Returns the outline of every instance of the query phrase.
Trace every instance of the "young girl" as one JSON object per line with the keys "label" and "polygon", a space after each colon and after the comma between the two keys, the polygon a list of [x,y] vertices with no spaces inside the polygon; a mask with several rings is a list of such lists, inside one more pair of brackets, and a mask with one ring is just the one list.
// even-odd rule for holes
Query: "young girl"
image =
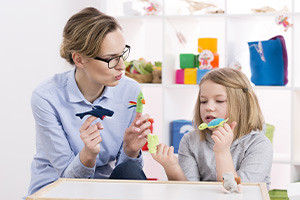
{"label": "young girl", "polygon": [[[239,176],[242,182],[265,182],[269,189],[270,181],[270,173],[272,162],[272,146],[269,140],[265,135],[265,126],[263,116],[256,96],[246,76],[241,72],[237,70],[229,68],[220,68],[207,73],[200,82],[199,94],[197,99],[193,121],[196,129],[184,135],[179,145],[178,160],[175,156],[173,147],[169,147],[163,144],[158,145],[156,154],[152,154],[153,158],[161,164],[165,170],[169,180],[210,181],[222,181],[222,174],[228,172],[233,172],[236,177]],[[221,127],[199,131],[198,126],[202,123],[208,123],[216,118],[230,119]]]}

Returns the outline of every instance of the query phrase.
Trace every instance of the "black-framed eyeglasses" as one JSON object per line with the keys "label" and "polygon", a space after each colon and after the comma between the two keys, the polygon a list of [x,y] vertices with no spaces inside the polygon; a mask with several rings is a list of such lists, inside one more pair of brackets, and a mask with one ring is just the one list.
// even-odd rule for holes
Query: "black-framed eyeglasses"
{"label": "black-framed eyeglasses", "polygon": [[122,54],[122,55],[114,57],[110,59],[104,59],[99,57],[95,57],[94,59],[102,61],[108,63],[108,68],[111,69],[115,68],[119,63],[121,56],[124,62],[128,57],[130,52],[130,48],[131,48],[128,44],[127,46],[126,44],[125,49]]}

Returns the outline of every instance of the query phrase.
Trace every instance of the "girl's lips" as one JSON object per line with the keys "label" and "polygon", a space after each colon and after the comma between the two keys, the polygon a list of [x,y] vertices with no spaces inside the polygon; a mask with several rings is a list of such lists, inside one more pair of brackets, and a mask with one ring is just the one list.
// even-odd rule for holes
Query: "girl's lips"
{"label": "girl's lips", "polygon": [[216,118],[212,116],[207,116],[206,119],[208,123]]}
{"label": "girl's lips", "polygon": [[119,75],[115,77],[118,81],[119,80],[122,78],[122,74]]}

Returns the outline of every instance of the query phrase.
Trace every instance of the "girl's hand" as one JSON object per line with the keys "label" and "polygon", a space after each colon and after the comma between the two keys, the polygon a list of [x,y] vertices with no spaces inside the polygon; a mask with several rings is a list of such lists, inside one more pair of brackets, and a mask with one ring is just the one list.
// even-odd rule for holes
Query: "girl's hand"
{"label": "girl's hand", "polygon": [[99,130],[101,130],[104,128],[103,127],[100,122],[98,122],[95,124],[91,125],[92,122],[97,119],[97,117],[91,116],[86,119],[86,120],[80,128],[79,130],[80,132],[80,137],[84,144],[85,145],[83,151],[87,154],[92,157],[95,156],[95,158],[100,151],[100,144],[99,144],[102,140]]}
{"label": "girl's hand", "polygon": [[134,158],[137,158],[139,154],[140,149],[144,146],[147,141],[147,135],[151,132],[149,128],[150,128],[151,124],[148,120],[149,120],[149,115],[147,114],[143,115],[142,113],[136,113],[136,116],[132,124],[125,131],[124,137],[123,140],[123,147],[125,152],[127,156]]}
{"label": "girl's hand", "polygon": [[177,158],[174,154],[174,147],[172,146],[170,147],[164,144],[159,144],[157,147],[157,152],[153,154],[151,154],[154,160],[155,160],[159,163],[166,169],[166,168],[177,167],[178,163],[178,159]]}
{"label": "girl's hand", "polygon": [[230,152],[230,147],[232,143],[234,135],[233,134],[234,129],[237,123],[234,121],[229,125],[226,123],[224,123],[224,125],[225,126],[216,128],[212,133],[212,138],[215,143],[213,149],[214,152],[217,153],[228,151]]}

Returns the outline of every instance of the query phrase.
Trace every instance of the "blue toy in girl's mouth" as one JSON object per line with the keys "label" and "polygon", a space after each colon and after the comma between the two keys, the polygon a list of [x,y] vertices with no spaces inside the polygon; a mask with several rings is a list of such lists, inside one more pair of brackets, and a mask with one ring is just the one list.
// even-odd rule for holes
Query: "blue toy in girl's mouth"
{"label": "blue toy in girl's mouth", "polygon": [[215,128],[221,126],[223,126],[224,123],[228,121],[228,119],[224,120],[226,119],[221,118],[217,118],[213,120],[207,124],[206,123],[202,123],[199,127],[199,130],[203,130],[207,128]]}
{"label": "blue toy in girl's mouth", "polygon": [[112,117],[112,116],[114,113],[115,112],[108,109],[106,109],[100,106],[93,106],[92,110],[85,112],[81,113],[77,113],[76,116],[80,117],[81,119],[86,115],[90,115],[100,118],[102,120],[107,116]]}

